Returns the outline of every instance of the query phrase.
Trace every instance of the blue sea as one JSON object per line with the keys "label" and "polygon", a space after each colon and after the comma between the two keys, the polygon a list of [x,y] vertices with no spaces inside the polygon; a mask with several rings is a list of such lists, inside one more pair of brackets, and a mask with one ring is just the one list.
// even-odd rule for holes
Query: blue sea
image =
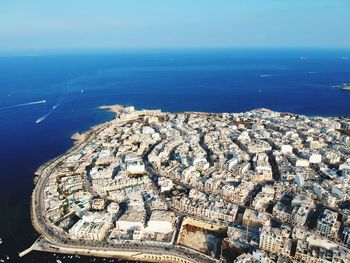
{"label": "blue sea", "polygon": [[[94,125],[113,119],[113,113],[97,109],[101,105],[118,104],[133,105],[137,108],[160,109],[173,112],[186,111],[229,112],[240,112],[262,107],[278,111],[286,111],[300,114],[330,116],[350,115],[350,92],[340,90],[337,85],[350,81],[350,50],[311,50],[303,49],[291,50],[275,49],[255,50],[251,49],[181,50],[157,50],[134,50],[67,52],[41,52],[18,55],[0,55],[0,188],[0,236],[4,242],[0,246],[0,260],[10,256],[10,262],[55,262],[56,256],[44,253],[33,253],[22,259],[17,259],[17,253],[30,245],[38,237],[31,225],[29,210],[30,195],[33,188],[33,173],[43,163],[56,156],[65,152],[72,144],[70,137],[75,131],[84,131]],[[64,262],[90,262],[89,258],[68,260],[58,257]]]}

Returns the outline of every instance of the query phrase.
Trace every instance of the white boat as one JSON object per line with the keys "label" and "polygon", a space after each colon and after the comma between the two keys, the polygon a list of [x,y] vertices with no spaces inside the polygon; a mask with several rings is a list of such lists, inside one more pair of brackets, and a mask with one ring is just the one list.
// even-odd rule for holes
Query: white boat
{"label": "white boat", "polygon": [[340,88],[340,89],[348,91],[350,91],[350,83],[343,83]]}
{"label": "white boat", "polygon": [[41,122],[45,119],[45,116],[39,118],[34,122],[37,124]]}

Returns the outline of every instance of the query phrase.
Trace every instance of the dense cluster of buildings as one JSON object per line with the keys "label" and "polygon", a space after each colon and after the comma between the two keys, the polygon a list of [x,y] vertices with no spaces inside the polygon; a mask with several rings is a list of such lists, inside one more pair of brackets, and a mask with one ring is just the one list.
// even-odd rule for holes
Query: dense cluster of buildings
{"label": "dense cluster of buildings", "polygon": [[68,156],[50,176],[44,191],[45,216],[48,223],[76,240],[111,243],[116,243],[128,240],[135,242],[158,242],[175,243],[176,233],[179,229],[180,217],[185,216],[221,225],[227,228],[227,239],[231,245],[244,244],[245,251],[234,262],[350,262],[350,139],[349,134],[350,120],[346,118],[331,118],[309,117],[261,109],[238,114],[184,113],[163,113],[159,111],[136,111],[132,106],[118,110],[116,119],[112,121],[76,154]]}

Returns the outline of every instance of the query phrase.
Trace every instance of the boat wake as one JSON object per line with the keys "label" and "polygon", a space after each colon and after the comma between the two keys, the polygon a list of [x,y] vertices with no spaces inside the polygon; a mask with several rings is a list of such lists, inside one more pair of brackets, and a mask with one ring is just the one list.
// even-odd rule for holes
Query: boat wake
{"label": "boat wake", "polygon": [[51,115],[55,109],[57,109],[58,106],[60,106],[60,102],[57,102],[52,108],[51,110],[41,117],[36,120],[35,123],[39,123],[43,121]]}
{"label": "boat wake", "polygon": [[55,105],[53,106],[52,106],[51,110],[44,115],[39,118],[34,122],[37,124],[42,122],[46,119],[61,105],[65,95],[66,95],[67,91],[67,84],[66,82],[62,88],[61,94],[58,99]]}
{"label": "boat wake", "polygon": [[46,100],[42,100],[38,101],[35,101],[26,103],[18,104],[10,106],[5,107],[1,107],[0,110],[10,109],[15,108],[27,106],[33,105],[46,103]]}
{"label": "boat wake", "polygon": [[41,117],[36,120],[35,123],[37,123],[37,124],[43,121],[48,117],[49,117],[54,110],[53,108],[52,110],[47,113]]}

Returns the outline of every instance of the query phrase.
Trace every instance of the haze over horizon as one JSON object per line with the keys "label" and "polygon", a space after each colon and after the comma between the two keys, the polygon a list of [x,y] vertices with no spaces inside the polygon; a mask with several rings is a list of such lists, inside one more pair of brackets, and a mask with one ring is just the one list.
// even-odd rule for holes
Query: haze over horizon
{"label": "haze over horizon", "polygon": [[291,1],[253,0],[244,2],[235,0],[210,1],[176,0],[169,1],[153,0],[140,2],[133,0],[123,2],[109,0],[102,2],[77,0],[73,2],[65,0],[54,2],[40,0],[36,1],[4,0],[0,2],[0,52],[53,49],[96,49],[131,48],[235,48],[239,47],[258,48],[350,48],[350,2],[345,0],[327,0],[311,1],[295,0]]}

